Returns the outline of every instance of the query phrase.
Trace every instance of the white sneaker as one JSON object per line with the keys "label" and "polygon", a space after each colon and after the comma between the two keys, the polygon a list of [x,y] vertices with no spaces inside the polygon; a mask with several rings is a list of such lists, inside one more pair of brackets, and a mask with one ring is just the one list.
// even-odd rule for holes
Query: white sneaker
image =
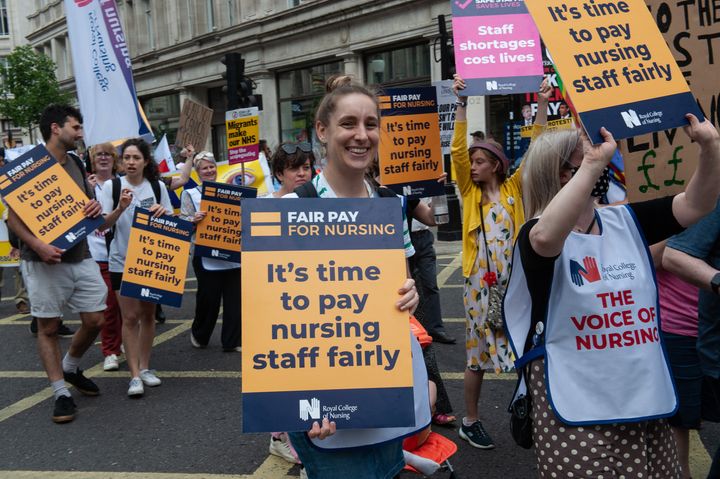
{"label": "white sneaker", "polygon": [[192,333],[191,331],[190,336],[190,340],[193,347],[201,349],[206,347],[198,342]]}
{"label": "white sneaker", "polygon": [[157,377],[154,370],[145,369],[140,371],[140,378],[142,382],[149,387],[153,387],[161,385],[162,381]]}
{"label": "white sneaker", "polygon": [[271,437],[269,448],[269,453],[278,456],[291,463],[294,464],[298,463],[299,461],[297,456],[293,454],[293,451],[287,441],[287,436],[283,435],[282,439],[278,439],[272,436]]}
{"label": "white sneaker", "polygon": [[144,389],[142,380],[138,377],[134,377],[136,378],[132,378],[129,384],[129,388],[127,394],[131,397],[138,397],[144,395]]}
{"label": "white sneaker", "polygon": [[111,354],[107,356],[106,356],[104,360],[104,364],[103,367],[104,371],[114,371],[119,369],[119,364],[117,356],[115,354]]}

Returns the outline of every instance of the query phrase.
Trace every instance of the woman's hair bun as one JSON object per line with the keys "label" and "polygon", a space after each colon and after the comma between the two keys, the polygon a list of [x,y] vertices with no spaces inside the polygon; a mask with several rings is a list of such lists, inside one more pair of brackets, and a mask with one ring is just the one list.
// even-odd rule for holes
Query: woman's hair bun
{"label": "woman's hair bun", "polygon": [[353,84],[353,78],[348,75],[339,75],[334,75],[328,78],[325,87],[327,93],[333,92],[335,90],[344,86],[348,86]]}

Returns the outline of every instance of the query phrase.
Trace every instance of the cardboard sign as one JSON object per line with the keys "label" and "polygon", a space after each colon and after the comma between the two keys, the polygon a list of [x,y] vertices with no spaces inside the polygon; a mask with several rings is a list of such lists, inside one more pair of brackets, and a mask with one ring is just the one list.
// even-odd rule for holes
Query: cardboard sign
{"label": "cardboard sign", "polygon": [[189,144],[193,145],[198,151],[204,149],[210,133],[213,113],[213,109],[187,99],[185,99],[182,107],[175,144],[178,148],[182,148]]}
{"label": "cardboard sign", "polygon": [[536,91],[542,79],[542,65],[540,37],[523,1],[489,0],[478,2],[469,0],[463,1],[451,0],[452,20],[456,71],[466,82],[465,94],[469,96],[518,93]]}
{"label": "cardboard sign", "polygon": [[84,192],[57,161],[51,157],[45,146],[39,145],[0,169],[0,194],[8,204],[37,238],[46,243],[67,250],[82,240],[104,222],[102,215],[91,219],[85,217],[83,210],[89,199]]}
{"label": "cardboard sign", "polygon": [[414,198],[444,195],[444,186],[437,182],[443,171],[443,163],[437,107],[436,90],[433,86],[419,88],[392,88],[384,90],[386,94],[379,97],[382,120],[379,150],[380,174],[380,183],[409,198]]}
{"label": "cardboard sign", "polygon": [[238,263],[240,262],[241,234],[241,199],[246,198],[255,198],[257,194],[257,189],[213,182],[202,182],[202,196],[200,209],[207,212],[206,216],[197,226],[195,241],[195,254],[200,256]]}
{"label": "cardboard sign", "polygon": [[[685,5],[657,0],[647,0],[651,15],[659,27],[695,97],[705,115],[717,128],[720,124],[719,94],[716,77],[711,73],[717,70],[717,43],[713,41],[720,31],[720,17],[711,15],[709,10],[694,4]],[[647,200],[683,192],[696,168],[699,155],[699,147],[691,141],[680,127],[636,137],[620,144],[625,161],[625,171],[628,200],[632,202]]]}
{"label": "cardboard sign", "polygon": [[412,373],[408,314],[396,310],[397,290],[406,278],[402,233],[402,216],[398,198],[356,199],[303,199],[249,199],[243,201],[242,272],[243,318],[242,347],[243,432],[286,431],[308,430],[314,421],[326,417],[336,422],[338,429],[405,426],[414,424]]}
{"label": "cardboard sign", "polygon": [[592,2],[585,0],[550,0],[546,2],[526,2],[527,6],[541,33],[572,102],[589,137],[595,143],[601,142],[600,127],[607,126],[617,140],[687,124],[684,115],[689,112],[701,115],[700,111],[677,64],[651,16],[643,0],[622,0],[614,2]]}
{"label": "cardboard sign", "polygon": [[129,239],[128,248],[120,291],[121,295],[146,301],[177,307],[181,305],[187,269],[187,260],[190,255],[190,240],[193,229],[192,223],[172,216],[164,215],[154,219],[149,211],[141,208],[136,208]]}
{"label": "cardboard sign", "polygon": [[242,163],[257,160],[259,157],[259,131],[258,108],[237,109],[226,112],[226,132],[227,138],[228,160],[230,164]]}
{"label": "cardboard sign", "polygon": [[[550,131],[562,129],[571,129],[575,128],[574,122],[572,118],[564,119],[551,120],[547,122],[545,131]],[[533,126],[532,125],[528,126],[522,126],[520,129],[520,133],[522,138],[529,138],[532,136]]]}

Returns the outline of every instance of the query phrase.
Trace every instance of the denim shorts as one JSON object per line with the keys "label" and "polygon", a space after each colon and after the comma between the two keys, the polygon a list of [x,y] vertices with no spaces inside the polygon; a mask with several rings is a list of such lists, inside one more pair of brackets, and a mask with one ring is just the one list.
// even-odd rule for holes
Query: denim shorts
{"label": "denim shorts", "polygon": [[290,440],[305,468],[309,478],[316,479],[336,479],[340,477],[344,479],[392,479],[402,470],[405,464],[402,449],[402,438],[378,445],[338,450],[319,449],[312,444],[304,432],[289,433]]}

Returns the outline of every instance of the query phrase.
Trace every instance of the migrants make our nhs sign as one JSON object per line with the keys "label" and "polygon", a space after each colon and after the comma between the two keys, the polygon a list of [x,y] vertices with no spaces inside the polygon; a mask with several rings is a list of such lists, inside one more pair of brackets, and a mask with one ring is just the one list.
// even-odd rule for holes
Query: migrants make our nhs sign
{"label": "migrants make our nhs sign", "polygon": [[130,54],[119,16],[115,0],[65,0],[64,4],[73,60],[73,68],[81,111],[84,117],[85,142],[90,145],[129,137],[150,136],[151,132],[143,119],[137,98],[132,73]]}

